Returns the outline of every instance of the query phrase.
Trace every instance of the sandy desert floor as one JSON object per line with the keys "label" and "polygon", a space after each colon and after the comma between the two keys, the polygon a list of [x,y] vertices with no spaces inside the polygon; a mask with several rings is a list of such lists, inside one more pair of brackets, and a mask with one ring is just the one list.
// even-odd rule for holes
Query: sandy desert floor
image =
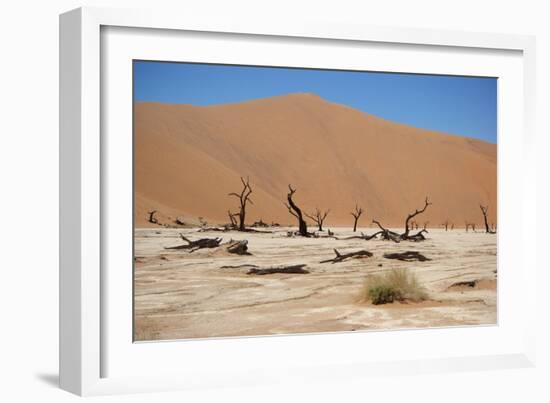
{"label": "sandy desert floor", "polygon": [[[497,241],[496,235],[477,232],[430,230],[427,241],[417,243],[374,240],[338,240],[330,238],[287,238],[287,228],[277,228],[274,233],[201,232],[196,228],[160,229],[135,229],[135,341],[157,340],[334,331],[348,331],[495,324],[497,320]],[[428,292],[429,300],[418,303],[399,303],[376,305],[363,301],[364,284],[368,275],[379,273],[395,267],[402,267],[413,272]],[[247,239],[251,257],[228,254],[224,248],[204,249],[191,253],[185,250],[167,250],[163,247],[182,244],[180,233],[193,240],[206,237],[222,237],[223,241]],[[310,274],[293,274],[247,275],[249,268],[220,268],[224,266],[239,266],[247,264],[267,267],[305,263]],[[365,249],[373,253],[373,258],[353,259],[335,264],[318,262],[334,257],[333,247],[342,253]],[[405,262],[383,258],[383,254],[389,252],[403,252],[408,250],[420,252],[432,260],[424,262]],[[353,235],[350,229],[332,228],[338,237]],[[357,229],[369,234],[376,232],[374,228]],[[465,281],[474,283],[467,285],[455,285]]]}

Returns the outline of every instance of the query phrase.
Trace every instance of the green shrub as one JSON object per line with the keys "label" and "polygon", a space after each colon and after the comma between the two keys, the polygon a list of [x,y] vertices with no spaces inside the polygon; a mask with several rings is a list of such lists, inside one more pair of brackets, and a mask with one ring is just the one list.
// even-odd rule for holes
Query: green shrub
{"label": "green shrub", "polygon": [[406,300],[417,301],[421,301],[427,299],[427,295],[425,289],[419,284],[415,275],[404,269],[393,269],[382,274],[370,276],[366,280],[364,297],[375,305],[389,303]]}
{"label": "green shrub", "polygon": [[388,286],[383,285],[379,285],[368,289],[368,295],[373,304],[378,305],[378,304],[393,303],[394,300],[400,300],[401,297],[399,291],[392,288]]}

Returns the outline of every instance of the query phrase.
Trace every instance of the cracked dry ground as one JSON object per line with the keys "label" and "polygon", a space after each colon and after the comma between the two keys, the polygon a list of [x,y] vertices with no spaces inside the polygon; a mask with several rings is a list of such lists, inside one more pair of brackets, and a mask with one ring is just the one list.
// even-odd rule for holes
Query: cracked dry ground
{"label": "cracked dry ground", "polygon": [[[466,232],[462,229],[453,231],[431,230],[426,241],[419,243],[402,242],[398,244],[379,240],[337,240],[329,238],[287,238],[287,228],[280,228],[273,234],[227,232],[200,232],[196,229],[135,229],[135,340],[153,340],[323,332],[492,324],[497,320],[496,261],[496,235]],[[415,273],[429,294],[429,300],[421,303],[396,303],[376,306],[361,301],[366,276],[401,266]],[[192,239],[221,236],[223,241],[248,239],[251,256],[236,256],[227,254],[221,249],[204,249],[191,253],[184,250],[165,250],[164,247],[180,244],[179,232]],[[259,276],[247,275],[248,268],[220,268],[250,264],[266,267],[305,263],[310,274],[275,274]],[[373,257],[334,264],[318,262],[334,257],[333,247],[344,253],[366,248],[373,253]],[[389,252],[402,252],[409,250],[419,251],[433,260],[424,262],[406,262],[384,259],[383,254]],[[348,229],[333,229],[340,236],[352,235]],[[360,229],[368,234],[374,231],[370,229]]]}

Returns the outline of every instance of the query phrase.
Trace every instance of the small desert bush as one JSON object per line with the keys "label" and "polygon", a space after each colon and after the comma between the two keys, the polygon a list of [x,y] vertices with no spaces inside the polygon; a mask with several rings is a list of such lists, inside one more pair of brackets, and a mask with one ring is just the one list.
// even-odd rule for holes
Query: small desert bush
{"label": "small desert bush", "polygon": [[418,282],[416,276],[405,269],[393,269],[385,273],[371,276],[367,278],[363,295],[363,299],[370,300],[374,305],[389,303],[396,301],[410,300],[415,302],[427,299],[427,295],[425,290]]}

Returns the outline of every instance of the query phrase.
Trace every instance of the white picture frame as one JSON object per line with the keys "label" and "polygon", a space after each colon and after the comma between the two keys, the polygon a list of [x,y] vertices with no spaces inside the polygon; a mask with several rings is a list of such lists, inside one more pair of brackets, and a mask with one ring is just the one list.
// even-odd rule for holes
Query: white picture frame
{"label": "white picture frame", "polygon": [[[374,27],[313,22],[214,20],[146,10],[123,10],[81,7],[60,16],[60,383],[62,388],[80,395],[106,394],[222,386],[242,386],[265,383],[313,379],[317,380],[385,374],[406,374],[447,371],[529,367],[535,363],[535,321],[524,312],[535,312],[536,267],[534,243],[526,242],[527,228],[535,226],[535,172],[533,123],[535,79],[535,39],[529,36]],[[243,48],[253,45],[299,43],[301,49],[312,44],[337,52],[348,45],[361,53],[363,45],[383,48],[393,46],[396,50],[394,62],[404,61],[402,52],[423,52],[430,65],[401,67],[403,71],[450,74],[470,71],[468,56],[478,61],[472,73],[502,72],[503,91],[516,102],[499,99],[499,109],[522,111],[509,120],[499,117],[499,177],[505,176],[509,185],[499,183],[499,252],[506,243],[507,230],[513,226],[523,241],[499,263],[499,325],[476,329],[435,329],[412,331],[265,337],[135,344],[128,337],[127,301],[117,304],[110,295],[120,289],[120,295],[127,295],[127,276],[111,276],[111,259],[124,259],[123,255],[113,255],[108,239],[132,245],[126,221],[111,230],[108,212],[115,208],[116,190],[125,191],[131,184],[127,169],[114,168],[109,159],[113,152],[124,152],[124,135],[112,135],[114,127],[127,134],[129,122],[125,118],[132,95],[123,71],[131,57],[174,59],[173,47],[187,33],[192,33],[194,40],[215,35],[208,61],[230,62],[231,55],[217,53],[215,45],[237,39]],[[506,302],[511,279],[521,282],[530,291],[517,308]],[[273,63],[273,53],[255,51],[245,60],[261,64]],[[481,340],[475,348],[470,345],[449,347],[454,340]],[[309,60],[295,61],[299,66],[310,67],[322,62],[311,49],[311,66],[304,66]],[[375,344],[380,355],[373,350],[355,354],[357,346]],[[416,347],[414,353],[390,346],[402,345],[404,339]],[[513,263],[522,271],[500,271],[500,266]],[[513,208],[521,210],[513,217],[506,216],[506,211]],[[114,110],[122,112],[116,121],[112,120]],[[155,362],[156,374],[146,370]],[[383,62],[370,68],[387,69]],[[197,51],[190,39],[187,49]],[[112,185],[125,180],[127,187]],[[521,192],[512,193],[514,186],[520,186]],[[353,64],[344,58],[334,62]],[[132,42],[140,34],[139,46]],[[283,351],[293,351],[290,356],[284,357]],[[448,55],[438,59],[437,51]],[[331,352],[320,356],[319,349]],[[346,347],[336,351],[343,341]]]}

